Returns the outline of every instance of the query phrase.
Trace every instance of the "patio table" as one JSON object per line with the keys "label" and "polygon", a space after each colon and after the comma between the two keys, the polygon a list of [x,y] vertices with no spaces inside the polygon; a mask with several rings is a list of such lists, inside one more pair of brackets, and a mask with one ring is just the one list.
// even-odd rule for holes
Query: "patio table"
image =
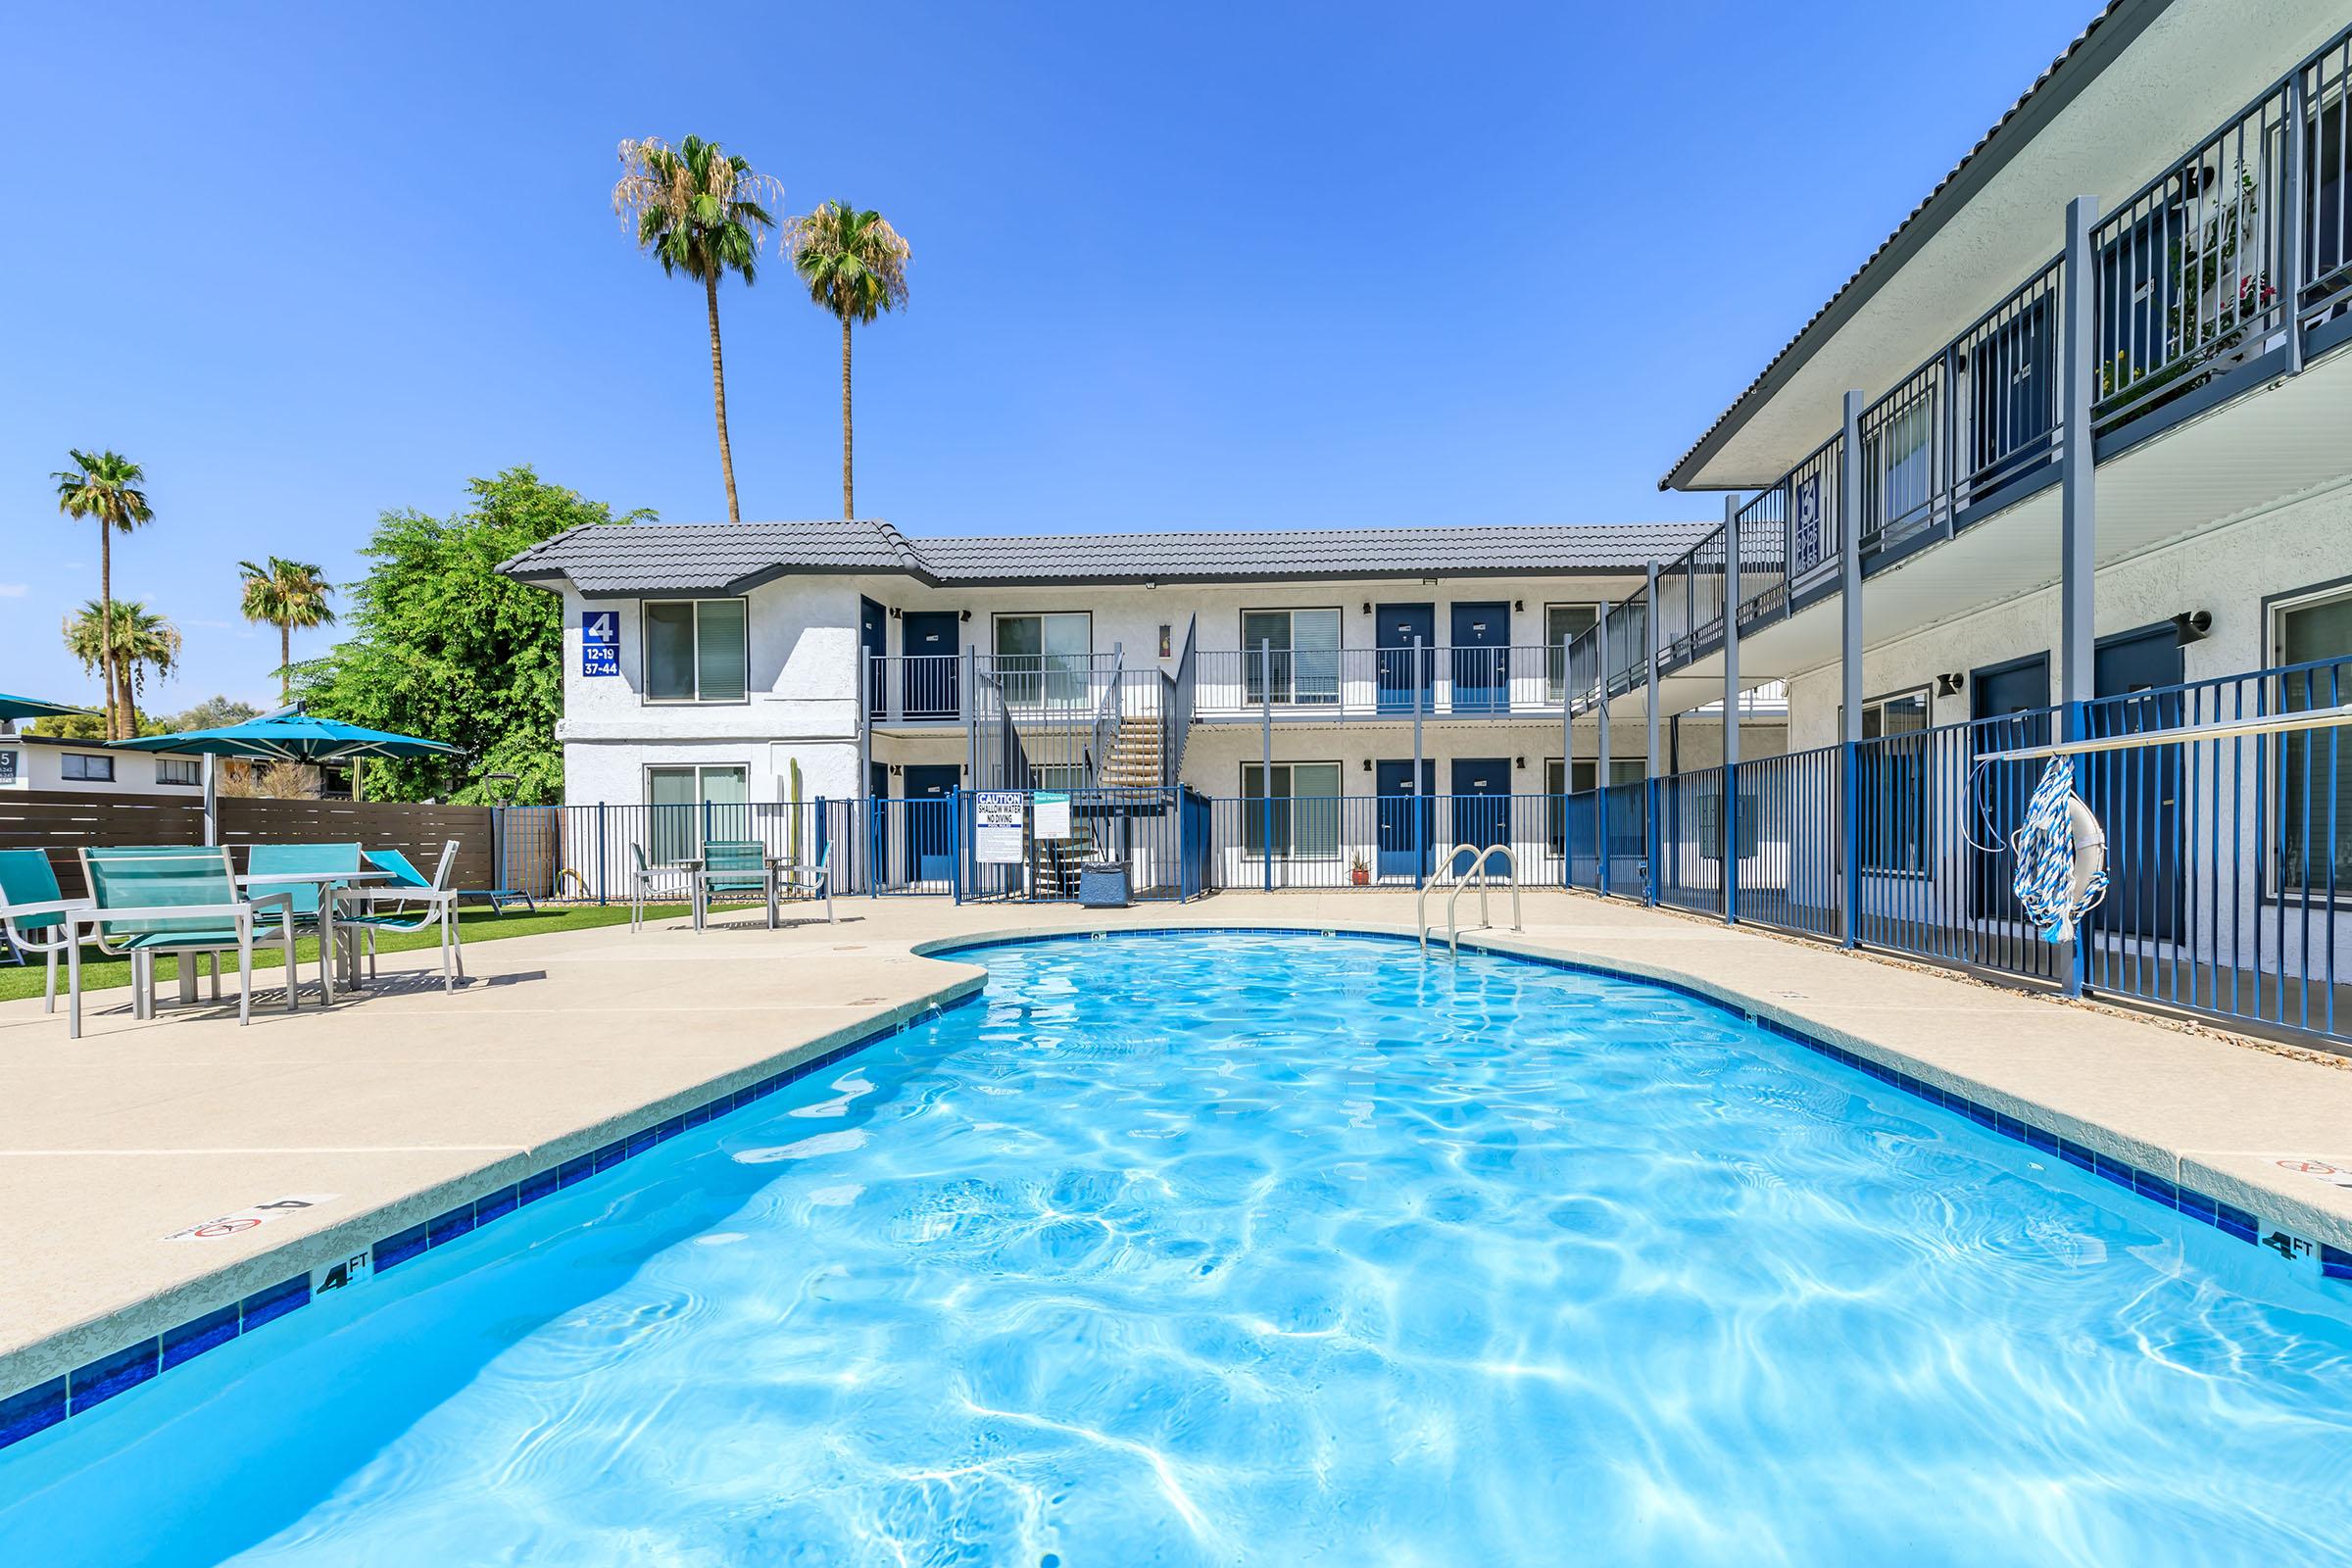
{"label": "patio table", "polygon": [[[322,1002],[330,1005],[334,999],[334,972],[341,967],[345,990],[365,990],[357,975],[357,966],[338,947],[334,925],[335,892],[345,884],[388,878],[391,874],[378,868],[351,870],[243,874],[236,877],[237,885],[250,891],[256,888],[285,890],[297,885],[310,885],[319,888],[318,916],[322,958],[321,967]],[[183,996],[192,986],[193,974],[183,967],[181,978]]]}

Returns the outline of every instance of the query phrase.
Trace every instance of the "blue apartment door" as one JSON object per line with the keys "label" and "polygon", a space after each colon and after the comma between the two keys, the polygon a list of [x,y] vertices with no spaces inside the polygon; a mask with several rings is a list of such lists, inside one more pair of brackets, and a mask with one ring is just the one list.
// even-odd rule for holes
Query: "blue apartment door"
{"label": "blue apartment door", "polygon": [[[1451,764],[1451,777],[1449,842],[1479,850],[1508,843],[1511,760],[1506,759],[1455,759]],[[1448,873],[1460,874],[1476,859],[1475,855],[1457,854]]]}
{"label": "blue apartment door", "polygon": [[[2096,930],[2170,941],[2180,929],[2182,896],[2179,816],[2180,748],[2159,746],[2094,755],[2085,758],[2086,799],[2107,834],[2110,887],[2089,921]],[[2094,651],[2094,691],[2101,702],[2091,720],[2096,735],[2177,728],[2182,721],[2182,657],[2176,630],[2169,623],[2111,638]]]}
{"label": "blue apartment door", "polygon": [[869,717],[886,714],[888,701],[886,687],[887,621],[885,610],[871,599],[860,598],[860,653],[865,662],[863,677],[867,697]]}
{"label": "blue apartment door", "polygon": [[[1409,712],[1418,704],[1426,710],[1434,672],[1435,606],[1426,604],[1379,604],[1374,611],[1379,710],[1387,712]],[[1411,650],[1417,638],[1423,652],[1417,670]]]}
{"label": "blue apartment door", "polygon": [[961,779],[957,764],[906,765],[904,770],[905,801],[898,809],[903,813],[902,852],[906,880],[942,884],[951,883],[954,877],[955,834],[953,794]]}
{"label": "blue apartment door", "polygon": [[909,612],[903,617],[903,674],[902,712],[906,718],[956,718],[959,712],[958,668],[956,658],[959,619],[955,612]]}
{"label": "blue apartment door", "polygon": [[1422,761],[1420,789],[1415,790],[1412,781],[1413,766],[1410,760],[1376,761],[1374,786],[1378,797],[1377,813],[1376,874],[1383,878],[1397,877],[1408,878],[1425,874],[1434,851],[1430,848],[1435,835],[1434,801],[1434,760]]}
{"label": "blue apartment door", "polygon": [[1451,706],[1455,712],[1497,710],[1508,707],[1507,667],[1510,611],[1508,602],[1457,603],[1451,607]]}
{"label": "blue apartment door", "polygon": [[[1971,673],[1972,753],[1977,755],[2050,744],[2047,656],[2037,656]],[[2030,760],[1973,766],[1967,805],[1972,825],[1971,842],[2005,843],[2023,822],[2026,808],[2044,763]],[[2011,888],[2013,869],[2007,850],[1972,849],[1971,908],[1976,917],[2016,917],[2020,911]]]}

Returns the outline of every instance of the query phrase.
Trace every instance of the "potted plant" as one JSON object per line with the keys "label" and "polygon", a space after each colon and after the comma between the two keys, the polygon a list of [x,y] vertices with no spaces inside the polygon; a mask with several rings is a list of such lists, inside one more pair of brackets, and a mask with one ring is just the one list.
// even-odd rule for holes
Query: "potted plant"
{"label": "potted plant", "polygon": [[1353,855],[1350,866],[1350,884],[1358,887],[1367,886],[1370,879],[1370,869],[1364,855],[1359,851]]}

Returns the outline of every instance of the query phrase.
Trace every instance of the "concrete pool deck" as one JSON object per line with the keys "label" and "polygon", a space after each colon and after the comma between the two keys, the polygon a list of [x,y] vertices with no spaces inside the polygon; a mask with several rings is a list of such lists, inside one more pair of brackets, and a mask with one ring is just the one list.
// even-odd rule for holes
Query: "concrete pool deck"
{"label": "concrete pool deck", "polygon": [[[726,912],[699,938],[684,920],[505,940],[466,950],[472,983],[453,996],[440,990],[430,951],[387,956],[372,993],[287,1015],[266,971],[250,1029],[237,1027],[233,1000],[131,1019],[126,991],[90,994],[80,1042],[32,999],[0,1009],[0,1399],[304,1271],[322,1270],[388,1235],[978,987],[978,970],[916,950],[953,939],[1109,928],[1282,926],[1310,930],[1410,931],[1411,894],[1222,894],[1193,905],[1095,912],[1064,906],[955,906],[939,900],[842,900],[840,921],[768,932],[757,911]],[[2352,1066],[1573,893],[1528,892],[1524,933],[1481,932],[1485,945],[1672,979],[2237,1205],[2307,1240],[2352,1250],[2352,1191],[2289,1167],[2303,1161],[2352,1170]],[[166,1240],[185,1228],[292,1196],[321,1200],[214,1240]]]}

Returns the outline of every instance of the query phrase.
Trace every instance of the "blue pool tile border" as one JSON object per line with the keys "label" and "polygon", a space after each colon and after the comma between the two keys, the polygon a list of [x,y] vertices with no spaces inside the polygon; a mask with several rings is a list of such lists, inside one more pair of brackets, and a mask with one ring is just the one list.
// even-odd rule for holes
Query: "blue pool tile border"
{"label": "blue pool tile border", "polygon": [[[979,1002],[982,993],[974,991],[869,1031],[746,1086],[717,1095],[689,1110],[649,1124],[609,1143],[380,1239],[364,1249],[371,1272],[381,1274],[662,1145],[684,1132],[739,1110],[885,1039],[927,1024],[950,1011]],[[313,1276],[306,1271],[0,1400],[0,1450],[92,1408],[119,1394],[307,1305],[314,1299]]]}

